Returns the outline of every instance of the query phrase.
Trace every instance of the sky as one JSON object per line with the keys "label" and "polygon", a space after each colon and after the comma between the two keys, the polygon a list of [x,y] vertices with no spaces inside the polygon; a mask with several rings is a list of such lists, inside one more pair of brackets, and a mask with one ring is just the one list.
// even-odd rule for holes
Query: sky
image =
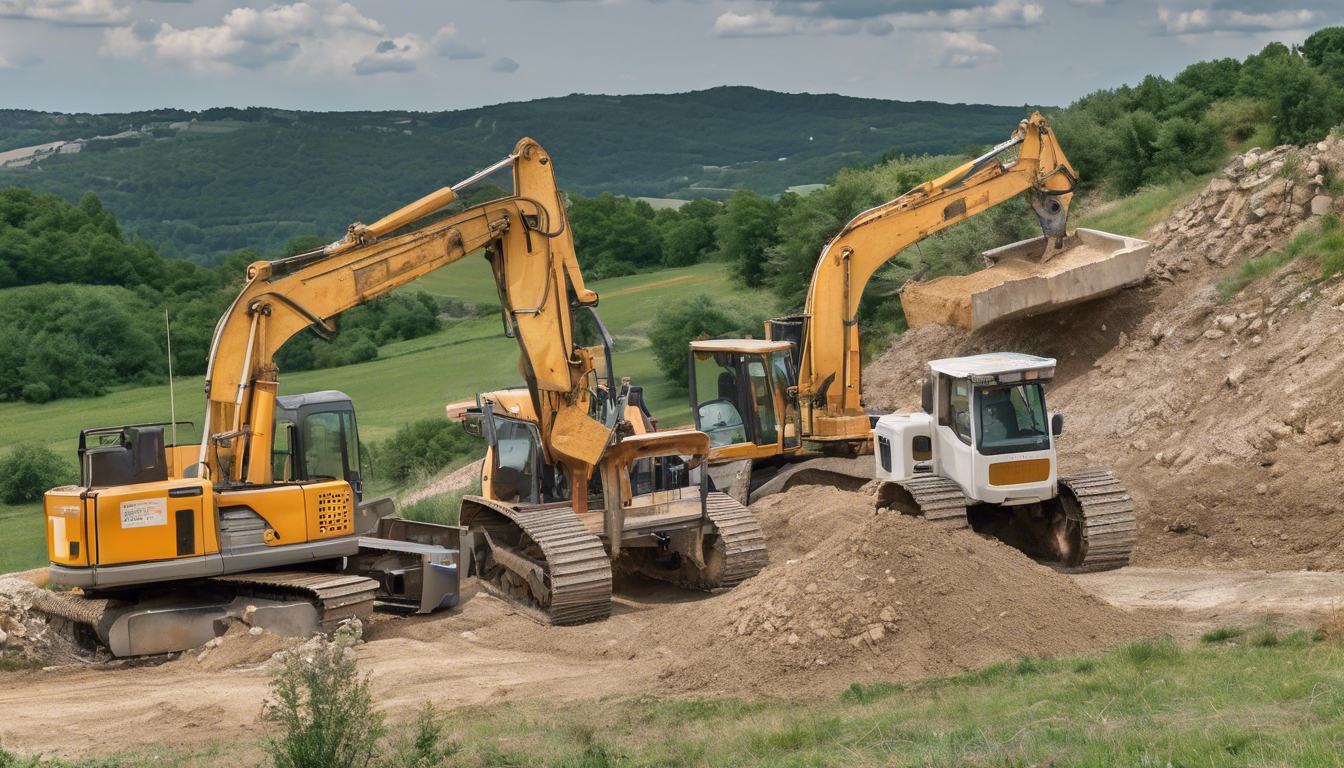
{"label": "sky", "polygon": [[0,0],[0,107],[70,112],[119,112],[166,107],[262,106],[308,110],[447,110],[579,93],[627,94],[681,92],[723,85],[747,85],[787,92],[835,93],[870,98],[976,103],[1064,105],[1091,91],[1137,82],[1149,73],[1172,77],[1192,61],[1229,56],[1242,58],[1272,41],[1299,43],[1317,28],[1344,23],[1344,0],[725,0],[318,0],[250,4],[227,0]]}

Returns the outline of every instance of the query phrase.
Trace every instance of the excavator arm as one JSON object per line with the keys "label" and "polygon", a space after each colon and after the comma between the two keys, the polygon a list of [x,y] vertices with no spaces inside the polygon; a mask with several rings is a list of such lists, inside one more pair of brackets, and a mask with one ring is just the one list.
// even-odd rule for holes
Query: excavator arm
{"label": "excavator arm", "polygon": [[[1058,244],[1064,236],[1069,204],[1077,178],[1045,119],[1037,112],[1019,125],[1010,140],[941,177],[854,218],[826,245],[814,270],[807,299],[798,373],[798,394],[806,432],[812,440],[864,440],[870,433],[869,420],[863,409],[860,384],[860,349],[856,316],[863,290],[877,269],[902,250],[953,224],[962,222],[1025,191],[1046,235]],[[998,156],[1017,145],[1017,158],[1004,164]]]}
{"label": "excavator arm", "polygon": [[[456,185],[438,191],[372,224],[352,224],[346,238],[321,249],[276,261],[253,263],[248,269],[246,285],[218,323],[211,346],[206,381],[208,408],[196,472],[220,483],[270,484],[273,412],[279,382],[273,354],[289,337],[310,326],[332,333],[334,315],[395,290],[482,247],[493,264],[506,317],[522,348],[520,364],[539,414],[546,445],[572,468],[596,463],[610,430],[588,416],[592,360],[574,344],[570,307],[595,305],[598,295],[584,287],[550,157],[534,140],[522,139],[508,158]],[[470,208],[430,224],[406,229],[455,200],[457,191],[506,166],[512,166],[515,194]]]}

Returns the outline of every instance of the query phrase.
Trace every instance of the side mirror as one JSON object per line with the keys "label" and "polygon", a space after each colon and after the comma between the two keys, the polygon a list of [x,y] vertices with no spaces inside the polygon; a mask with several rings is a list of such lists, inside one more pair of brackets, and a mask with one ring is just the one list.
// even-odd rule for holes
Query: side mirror
{"label": "side mirror", "polygon": [[933,381],[927,378],[923,383],[921,389],[921,400],[922,410],[927,414],[933,415]]}
{"label": "side mirror", "polygon": [[479,410],[473,409],[466,412],[461,418],[461,424],[463,429],[466,434],[477,437],[483,437],[483,415]]}
{"label": "side mirror", "polygon": [[1064,418],[1062,413],[1056,412],[1051,416],[1051,430],[1052,436],[1057,437],[1062,434],[1064,423]]}

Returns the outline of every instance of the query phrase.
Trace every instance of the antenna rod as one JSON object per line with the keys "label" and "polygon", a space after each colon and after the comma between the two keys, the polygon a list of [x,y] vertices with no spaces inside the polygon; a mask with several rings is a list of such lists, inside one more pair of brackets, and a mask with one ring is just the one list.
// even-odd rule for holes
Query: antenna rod
{"label": "antenna rod", "polygon": [[172,437],[174,448],[178,445],[177,438],[175,409],[175,398],[173,388],[172,357],[171,344],[171,332],[168,309],[165,306],[165,323],[167,342],[168,368],[170,404],[170,418],[172,425]]}

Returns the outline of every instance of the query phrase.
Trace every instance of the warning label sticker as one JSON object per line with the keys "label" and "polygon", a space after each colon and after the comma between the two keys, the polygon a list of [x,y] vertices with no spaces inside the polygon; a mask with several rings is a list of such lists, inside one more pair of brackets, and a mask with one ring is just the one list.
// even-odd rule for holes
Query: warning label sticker
{"label": "warning label sticker", "polygon": [[167,524],[166,513],[166,498],[154,498],[123,502],[120,505],[121,528],[130,528],[162,526]]}

